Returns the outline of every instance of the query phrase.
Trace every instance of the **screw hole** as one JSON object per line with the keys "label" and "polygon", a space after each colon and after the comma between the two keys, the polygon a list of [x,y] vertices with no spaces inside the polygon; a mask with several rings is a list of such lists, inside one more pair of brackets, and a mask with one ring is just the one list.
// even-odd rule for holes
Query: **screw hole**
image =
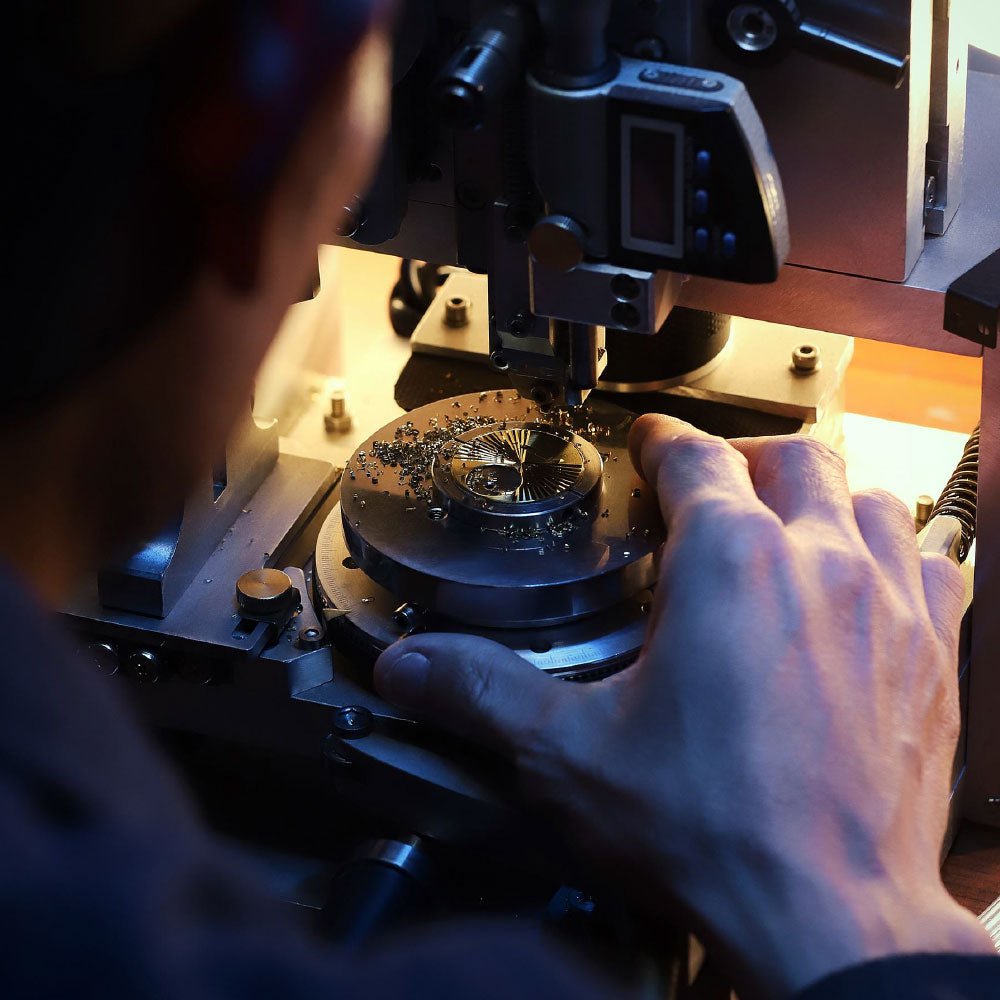
{"label": "screw hole", "polygon": [[619,274],[614,277],[611,282],[611,288],[612,292],[618,299],[623,301],[630,300],[637,298],[641,290],[639,284],[632,276],[625,274]]}
{"label": "screw hole", "polygon": [[628,303],[619,302],[611,309],[611,318],[615,327],[622,329],[630,329],[638,325],[640,319],[640,315],[636,307]]}
{"label": "screw hole", "polygon": [[530,647],[533,652],[537,654],[544,654],[550,652],[553,644],[549,641],[543,640],[536,640],[531,643]]}
{"label": "screw hole", "polygon": [[546,385],[534,385],[530,392],[530,396],[535,402],[544,407],[548,406],[553,402],[554,396],[554,392],[552,388]]}
{"label": "screw hole", "polygon": [[358,564],[350,557],[346,557],[342,562],[343,567],[352,570],[358,568]]}

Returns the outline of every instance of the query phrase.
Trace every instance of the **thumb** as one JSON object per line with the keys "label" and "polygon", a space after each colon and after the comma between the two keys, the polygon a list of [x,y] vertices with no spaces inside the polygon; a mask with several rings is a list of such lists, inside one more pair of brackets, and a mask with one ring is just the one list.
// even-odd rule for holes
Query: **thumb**
{"label": "thumb", "polygon": [[959,635],[965,604],[965,580],[960,569],[948,557],[935,553],[921,553],[921,566],[925,595],[932,623],[940,639],[949,650],[954,650]]}
{"label": "thumb", "polygon": [[506,647],[484,638],[457,634],[421,634],[400,640],[382,653],[374,668],[375,687],[384,698],[462,736],[512,757],[529,742],[551,715],[573,696],[572,686],[545,674]]}

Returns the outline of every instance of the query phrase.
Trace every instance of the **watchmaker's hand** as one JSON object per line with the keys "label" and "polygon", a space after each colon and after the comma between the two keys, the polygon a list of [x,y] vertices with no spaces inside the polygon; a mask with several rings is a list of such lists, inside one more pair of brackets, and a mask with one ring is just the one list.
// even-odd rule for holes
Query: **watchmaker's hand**
{"label": "watchmaker's hand", "polygon": [[656,490],[669,531],[646,644],[636,665],[600,684],[572,685],[545,676],[500,645],[472,637],[418,635],[384,652],[376,668],[376,682],[386,697],[516,760],[528,791],[585,838],[588,851],[649,906],[668,896],[736,963],[742,995],[786,996],[832,972],[871,958],[902,952],[991,950],[984,930],[944,891],[938,869],[958,726],[956,647],[962,595],[961,575],[943,556],[920,556],[909,512],[896,498],[875,491],[850,496],[841,459],[821,444],[798,437],[727,443],[666,417],[648,416],[637,420],[630,439],[633,461]]}

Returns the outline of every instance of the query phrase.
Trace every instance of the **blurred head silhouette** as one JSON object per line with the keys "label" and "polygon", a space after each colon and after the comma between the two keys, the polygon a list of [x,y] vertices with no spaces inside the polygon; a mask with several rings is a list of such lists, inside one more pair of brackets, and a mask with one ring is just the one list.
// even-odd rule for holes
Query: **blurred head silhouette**
{"label": "blurred head silhouette", "polygon": [[0,554],[52,601],[112,546],[155,530],[212,462],[240,408],[248,406],[254,375],[289,303],[299,297],[314,272],[316,246],[333,231],[343,205],[364,188],[383,134],[388,94],[387,4],[378,0],[71,0],[54,5],[13,0],[15,182],[8,188],[15,316],[0,368]]}

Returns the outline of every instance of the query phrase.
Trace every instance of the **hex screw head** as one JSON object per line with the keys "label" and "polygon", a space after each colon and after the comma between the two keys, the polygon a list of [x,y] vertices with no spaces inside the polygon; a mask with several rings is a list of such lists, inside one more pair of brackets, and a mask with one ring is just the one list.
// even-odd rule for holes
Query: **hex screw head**
{"label": "hex screw head", "polygon": [[393,621],[396,626],[405,632],[411,632],[420,627],[423,618],[423,613],[422,609],[410,603],[404,603],[397,608],[393,614]]}
{"label": "hex screw head", "polygon": [[334,734],[344,739],[358,739],[367,735],[373,730],[374,718],[370,710],[362,706],[344,706],[335,710],[332,722],[332,730]]}
{"label": "hex screw head", "polygon": [[323,635],[322,630],[313,624],[300,629],[297,636],[297,645],[301,648],[307,650],[312,650],[318,648],[321,642]]}
{"label": "hex screw head", "polygon": [[325,429],[330,433],[344,433],[352,427],[352,417],[347,408],[347,400],[345,391],[341,389],[330,393],[330,411],[324,416]]}
{"label": "hex screw head", "polygon": [[528,319],[522,312],[512,316],[508,322],[508,332],[513,336],[520,337],[528,334]]}
{"label": "hex screw head", "polygon": [[811,374],[819,368],[820,362],[819,350],[813,344],[802,344],[793,349],[792,360],[792,367],[794,371],[804,374]]}
{"label": "hex screw head", "polygon": [[469,324],[469,313],[471,306],[469,299],[463,296],[454,295],[448,297],[445,302],[444,322],[446,326],[457,329]]}

